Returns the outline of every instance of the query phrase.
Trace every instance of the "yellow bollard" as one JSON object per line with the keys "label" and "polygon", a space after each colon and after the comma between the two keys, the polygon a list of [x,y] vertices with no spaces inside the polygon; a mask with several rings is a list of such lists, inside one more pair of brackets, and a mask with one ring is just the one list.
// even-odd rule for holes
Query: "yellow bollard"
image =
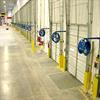
{"label": "yellow bollard", "polygon": [[35,48],[34,41],[33,38],[31,43],[32,45],[32,51],[35,52]]}
{"label": "yellow bollard", "polygon": [[95,75],[93,86],[93,93],[92,96],[93,94],[93,99],[96,100],[98,88],[98,79]]}
{"label": "yellow bollard", "polygon": [[48,50],[48,57],[51,58],[51,51],[49,47]]}
{"label": "yellow bollard", "polygon": [[86,94],[91,87],[91,80],[92,72],[85,72],[84,75],[84,91]]}
{"label": "yellow bollard", "polygon": [[66,71],[66,63],[65,65],[66,61],[66,60],[63,54],[62,54],[60,55],[59,56],[59,64],[58,68],[62,71],[64,71],[62,72]]}

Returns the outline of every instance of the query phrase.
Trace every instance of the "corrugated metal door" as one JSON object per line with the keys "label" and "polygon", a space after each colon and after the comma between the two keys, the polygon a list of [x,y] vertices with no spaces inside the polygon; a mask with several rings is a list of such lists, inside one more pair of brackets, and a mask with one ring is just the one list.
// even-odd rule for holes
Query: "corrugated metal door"
{"label": "corrugated metal door", "polygon": [[[38,31],[43,28],[49,28],[49,13],[48,0],[38,0]],[[43,48],[44,52],[48,53],[48,43],[50,39],[49,34],[49,29],[45,29],[46,34],[45,34],[44,38],[43,36],[42,38],[44,42]]]}
{"label": "corrugated metal door", "polygon": [[84,0],[76,0],[78,1],[73,0],[71,1],[70,12],[70,22],[71,20],[70,24],[71,22],[70,29],[70,40],[69,44],[70,48],[69,51],[68,70],[69,72],[83,83],[84,78],[84,74],[86,66],[86,57],[84,55],[80,55],[78,52],[77,47],[77,45],[80,39],[88,36],[88,25],[87,27],[88,23],[88,0],[82,1]]}
{"label": "corrugated metal door", "polygon": [[[64,29],[64,23],[65,23],[67,22],[63,22],[64,18],[64,13],[65,15],[64,10],[64,1],[62,0],[51,0],[51,5],[52,19],[52,33],[56,31],[63,31]],[[57,44],[52,41],[52,58],[57,62],[59,62],[59,58],[60,50],[62,47],[63,50],[62,51],[64,52],[64,47],[63,49],[64,46],[64,42],[63,44],[63,48],[62,46],[60,49],[60,42],[58,43]],[[64,37],[64,34],[66,34],[62,32],[58,34],[62,35],[62,37]],[[63,38],[63,41],[65,42],[65,38]]]}
{"label": "corrugated metal door", "polygon": [[[31,1],[28,1],[25,7],[26,7],[27,13],[26,17],[27,15],[27,25],[30,25],[31,23]],[[27,39],[31,41],[31,34],[28,30],[27,33]]]}
{"label": "corrugated metal door", "polygon": [[30,3],[31,9],[31,19],[32,31],[30,32],[32,32],[31,36],[34,41],[34,42],[36,46],[36,33],[37,19],[37,12],[38,14],[37,5],[37,1],[35,0],[31,0],[31,5]]}
{"label": "corrugated metal door", "polygon": [[[45,4],[44,9],[44,28],[49,28],[49,7],[48,0],[44,0],[44,6]],[[44,38],[44,50],[48,55],[48,43],[50,39],[49,34],[49,29],[45,30],[46,32],[46,34]]]}
{"label": "corrugated metal door", "polygon": [[[60,7],[62,3],[61,1],[63,0],[58,0],[60,1],[56,0],[52,0],[52,9],[53,13],[52,18],[52,33],[58,30],[60,30],[61,19],[60,18],[60,10],[59,12],[60,8]],[[52,57],[57,63],[58,61],[59,54],[60,48],[60,43],[57,43],[57,44],[52,41]]]}
{"label": "corrugated metal door", "polygon": [[70,27],[70,45],[69,43],[70,47],[69,52],[69,56],[68,69],[71,74],[75,76],[76,72],[76,61],[77,57],[76,59],[77,49],[77,34],[78,28],[74,26]]}
{"label": "corrugated metal door", "polygon": [[74,25],[73,24],[70,28],[70,42],[69,57],[68,68],[69,72],[82,82],[83,82],[84,75],[86,64],[86,56],[82,55],[79,54],[77,50],[77,46],[78,42],[81,38],[83,38],[87,37],[88,29],[87,31],[87,26],[83,26],[79,25],[80,26]]}

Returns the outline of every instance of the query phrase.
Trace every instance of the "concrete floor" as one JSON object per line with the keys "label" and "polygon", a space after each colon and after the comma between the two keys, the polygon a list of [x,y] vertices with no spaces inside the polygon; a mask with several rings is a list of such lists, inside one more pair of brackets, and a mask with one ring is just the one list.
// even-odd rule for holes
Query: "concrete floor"
{"label": "concrete floor", "polygon": [[[50,76],[61,74],[63,79],[64,76],[67,79],[65,76],[65,74],[67,75],[68,73],[67,72],[63,73],[58,70],[56,66],[58,65],[53,61],[47,57],[47,55],[39,50],[37,50],[37,52],[33,54],[31,50],[31,44],[19,33],[13,29],[11,28],[8,30],[6,30],[6,27],[0,27],[0,100],[87,100],[87,97],[80,91],[80,87],[81,85],[70,88],[65,88],[64,90],[63,86],[63,84],[61,88],[58,87],[56,83],[52,80]],[[61,80],[62,83],[63,80]]]}

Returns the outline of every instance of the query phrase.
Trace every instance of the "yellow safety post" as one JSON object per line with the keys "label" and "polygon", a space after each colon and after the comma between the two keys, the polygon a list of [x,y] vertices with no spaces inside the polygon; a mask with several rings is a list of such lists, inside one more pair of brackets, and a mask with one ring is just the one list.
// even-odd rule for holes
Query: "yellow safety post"
{"label": "yellow safety post", "polygon": [[66,63],[64,54],[60,54],[62,55],[59,55],[59,64],[58,68],[62,71],[64,71],[62,72],[66,71],[66,67],[65,64],[66,66],[65,61]]}
{"label": "yellow safety post", "polygon": [[87,93],[91,86],[91,80],[92,72],[85,72],[84,75],[84,92]]}
{"label": "yellow safety post", "polygon": [[93,99],[96,100],[98,88],[98,77],[95,76],[93,84],[93,93],[92,96],[93,94]]}
{"label": "yellow safety post", "polygon": [[35,52],[35,48],[34,41],[33,38],[31,42],[32,46],[32,51]]}
{"label": "yellow safety post", "polygon": [[21,33],[24,37],[24,33],[25,33],[22,29],[21,31]]}
{"label": "yellow safety post", "polygon": [[25,38],[27,33],[27,32],[25,31],[23,34]]}
{"label": "yellow safety post", "polygon": [[49,47],[48,50],[48,57],[51,58],[51,51]]}
{"label": "yellow safety post", "polygon": [[20,31],[23,36],[24,33],[21,29]]}
{"label": "yellow safety post", "polygon": [[25,38],[26,36],[26,31],[24,30],[20,30],[20,32]]}
{"label": "yellow safety post", "polygon": [[21,33],[24,37],[25,31],[24,30],[21,30]]}
{"label": "yellow safety post", "polygon": [[[92,96],[93,94],[93,99],[96,100],[97,95],[98,97],[99,90],[98,92],[99,87],[100,83],[99,85],[100,76],[100,72],[96,73],[95,74],[95,75],[93,83],[93,92]],[[100,70],[99,68],[100,64],[100,55],[98,54],[96,58],[95,67],[96,69]]]}
{"label": "yellow safety post", "polygon": [[51,50],[52,46],[50,40],[48,43],[48,57],[51,58]]}
{"label": "yellow safety post", "polygon": [[17,30],[19,32],[18,28],[16,28],[16,32]]}

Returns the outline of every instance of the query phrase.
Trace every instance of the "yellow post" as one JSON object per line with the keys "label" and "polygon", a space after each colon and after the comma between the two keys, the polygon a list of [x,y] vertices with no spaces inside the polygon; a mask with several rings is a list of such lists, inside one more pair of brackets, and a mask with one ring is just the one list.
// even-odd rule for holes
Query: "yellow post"
{"label": "yellow post", "polygon": [[66,71],[66,63],[65,65],[66,61],[64,54],[60,54],[62,55],[59,55],[59,64],[58,68],[62,71],[64,71],[62,72]]}
{"label": "yellow post", "polygon": [[48,49],[48,56],[50,59],[51,55],[51,51],[49,47]]}
{"label": "yellow post", "polygon": [[87,93],[90,88],[91,84],[91,80],[92,72],[85,72],[84,75],[84,92]]}
{"label": "yellow post", "polygon": [[92,96],[93,94],[93,99],[96,100],[98,88],[98,79],[95,75],[93,86],[93,93]]}
{"label": "yellow post", "polygon": [[32,45],[32,51],[35,52],[35,48],[34,41],[33,38],[31,43]]}
{"label": "yellow post", "polygon": [[26,39],[26,34],[27,32],[25,30],[24,35]]}
{"label": "yellow post", "polygon": [[25,38],[25,31],[22,31],[22,34]]}

